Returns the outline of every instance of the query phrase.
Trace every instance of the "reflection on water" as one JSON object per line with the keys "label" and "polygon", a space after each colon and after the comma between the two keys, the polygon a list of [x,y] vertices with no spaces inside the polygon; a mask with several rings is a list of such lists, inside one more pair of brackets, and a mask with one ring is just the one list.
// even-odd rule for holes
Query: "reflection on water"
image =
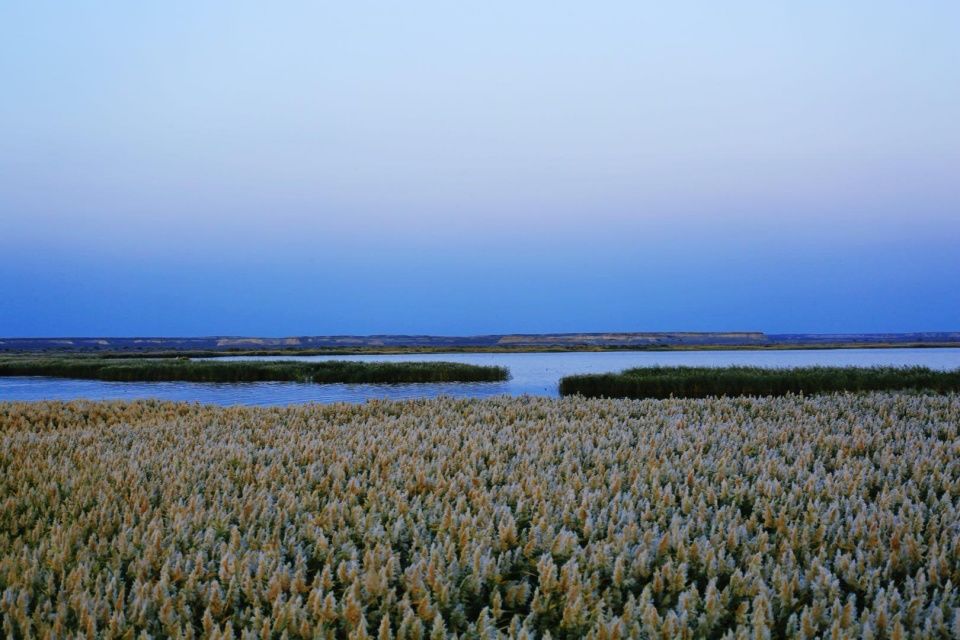
{"label": "reflection on water", "polygon": [[142,383],[24,377],[0,378],[0,400],[138,399],[149,398],[233,405],[277,405],[312,402],[359,402],[376,398],[404,399],[445,395],[464,397],[486,397],[504,394],[556,396],[559,378],[570,374],[618,371],[630,367],[660,365],[710,366],[743,365],[778,367],[821,365],[835,366],[920,365],[938,369],[960,368],[960,348],[932,348],[928,349],[856,349],[834,350],[641,352],[515,353],[482,353],[328,356],[243,357],[230,359],[342,360],[379,361],[448,361],[509,367],[511,379],[505,382],[405,384],[331,384],[327,385],[275,382],[241,383],[196,383],[182,382]]}

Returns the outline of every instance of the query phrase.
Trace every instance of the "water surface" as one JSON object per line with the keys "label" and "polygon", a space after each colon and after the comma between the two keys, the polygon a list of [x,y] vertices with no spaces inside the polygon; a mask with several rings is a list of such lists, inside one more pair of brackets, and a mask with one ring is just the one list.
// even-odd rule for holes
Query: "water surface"
{"label": "water surface", "polygon": [[485,397],[501,395],[529,395],[557,396],[559,378],[578,373],[615,372],[629,367],[663,365],[712,366],[743,365],[769,367],[789,367],[819,365],[831,366],[920,365],[942,370],[960,368],[960,348],[925,348],[921,349],[849,349],[827,350],[725,351],[518,353],[470,353],[330,356],[252,356],[223,358],[233,360],[272,360],[449,361],[485,365],[507,366],[512,378],[504,382],[398,384],[311,384],[280,382],[226,383],[164,382],[115,382],[34,377],[0,377],[0,400],[140,399],[147,398],[232,405],[277,405],[312,402],[358,402],[375,398],[403,399],[444,395],[463,397]]}

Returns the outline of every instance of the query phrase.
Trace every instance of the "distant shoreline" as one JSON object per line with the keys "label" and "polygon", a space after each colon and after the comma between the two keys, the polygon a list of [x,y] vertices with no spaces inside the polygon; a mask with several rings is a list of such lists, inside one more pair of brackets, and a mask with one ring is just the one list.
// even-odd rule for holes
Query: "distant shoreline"
{"label": "distant shoreline", "polygon": [[[315,350],[237,351],[218,351],[208,352],[204,355],[186,352],[173,352],[152,355],[170,355],[174,353],[196,357],[278,356],[289,355],[305,356],[310,355],[383,355],[465,353],[525,353],[656,352],[735,351],[777,351],[855,349],[924,348],[960,348],[960,342],[948,343],[871,343],[750,346],[744,345],[661,346],[653,347],[619,346],[579,346],[542,348],[526,347],[500,347],[418,348],[414,347],[385,349],[370,348]],[[105,357],[125,357],[125,355],[114,353]]]}
{"label": "distant shoreline", "polygon": [[267,338],[220,336],[190,338],[150,337],[0,338],[0,354],[28,353],[38,355],[93,355],[110,358],[191,356],[196,357],[263,356],[430,354],[451,353],[521,353],[635,351],[649,352],[739,350],[745,351],[910,348],[960,348],[960,332],[944,332],[860,334],[767,334],[760,332],[666,332],[526,334],[496,334],[464,337],[412,335],[323,336]]}

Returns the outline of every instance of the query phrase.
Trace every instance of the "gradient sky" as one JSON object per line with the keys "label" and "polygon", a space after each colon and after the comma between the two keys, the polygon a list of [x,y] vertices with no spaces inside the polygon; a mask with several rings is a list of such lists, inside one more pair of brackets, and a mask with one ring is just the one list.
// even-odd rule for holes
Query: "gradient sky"
{"label": "gradient sky", "polygon": [[953,1],[675,2],[77,2],[4,0],[0,16],[0,335],[271,335],[742,329],[787,332],[960,330],[960,3]]}

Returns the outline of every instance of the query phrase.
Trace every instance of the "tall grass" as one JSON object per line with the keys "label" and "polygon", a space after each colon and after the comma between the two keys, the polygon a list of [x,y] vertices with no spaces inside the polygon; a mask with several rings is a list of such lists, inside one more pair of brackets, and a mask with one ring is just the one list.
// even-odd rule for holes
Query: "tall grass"
{"label": "tall grass", "polygon": [[658,398],[679,397],[698,398],[714,396],[781,396],[790,393],[815,393],[896,390],[927,390],[941,392],[960,390],[960,371],[936,371],[923,367],[811,367],[784,369],[774,369],[754,367],[681,367],[645,367],[629,369],[619,373],[578,375],[565,377],[560,382],[560,394],[565,396],[578,394],[587,397],[632,398]]}
{"label": "tall grass", "polygon": [[258,409],[163,403],[0,403],[0,638],[371,638],[401,640],[796,638],[959,638],[960,627],[960,395],[874,394],[695,400],[628,400],[509,398],[475,401],[449,399]]}
{"label": "tall grass", "polygon": [[503,381],[509,377],[505,367],[485,366],[446,362],[365,362],[343,361],[306,362],[286,361],[196,361],[183,358],[135,359],[110,359],[90,357],[44,358],[0,357],[0,376],[43,376],[121,381],[172,381],[219,382],[286,381],[324,383],[398,383]]}

